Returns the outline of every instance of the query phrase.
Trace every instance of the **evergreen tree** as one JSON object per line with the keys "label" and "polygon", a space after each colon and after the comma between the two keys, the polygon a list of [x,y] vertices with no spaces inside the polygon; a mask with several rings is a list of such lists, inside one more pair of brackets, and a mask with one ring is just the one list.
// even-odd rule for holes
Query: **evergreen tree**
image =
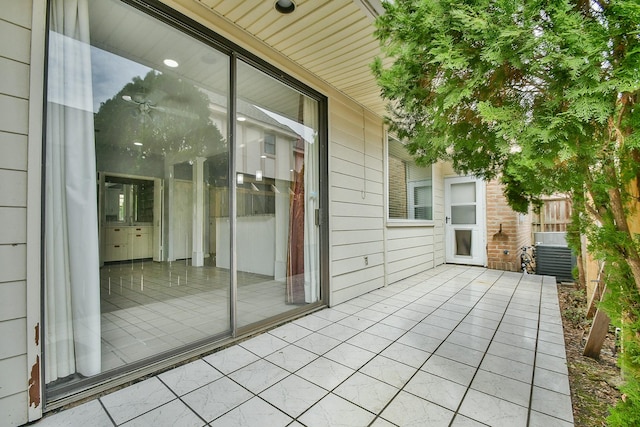
{"label": "evergreen tree", "polygon": [[[372,65],[384,98],[389,101],[389,128],[408,142],[407,147],[418,163],[429,164],[438,160],[450,160],[457,171],[503,182],[509,205],[523,213],[543,195],[559,192],[569,194],[574,201],[573,246],[578,246],[578,233],[589,237],[589,251],[612,267],[608,287],[615,290],[608,305],[611,318],[620,325],[624,316],[629,344],[622,359],[623,367],[637,379],[640,355],[636,334],[640,326],[640,237],[631,231],[632,217],[638,220],[640,162],[640,4],[639,0],[397,0],[383,3],[386,11],[375,21],[384,56]],[[634,417],[613,415],[611,422],[623,425]],[[640,408],[640,399],[629,398],[624,406]],[[639,387],[628,396],[640,396]]]}

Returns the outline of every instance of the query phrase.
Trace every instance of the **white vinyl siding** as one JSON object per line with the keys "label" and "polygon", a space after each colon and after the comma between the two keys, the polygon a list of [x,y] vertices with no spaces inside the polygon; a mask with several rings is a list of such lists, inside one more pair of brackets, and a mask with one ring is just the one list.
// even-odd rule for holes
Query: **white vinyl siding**
{"label": "white vinyl siding", "polygon": [[27,144],[29,109],[29,71],[31,36],[31,1],[0,0],[0,39],[11,42],[0,43],[0,73],[3,77],[0,82],[0,167],[0,253],[0,412],[0,426],[15,426],[28,422],[28,399],[27,395],[28,373],[27,350],[27,304],[26,300],[27,254]]}
{"label": "white vinyl siding", "polygon": [[330,187],[329,191],[330,207],[331,263],[331,290],[330,303],[334,305],[375,289],[384,286],[384,239],[383,166],[382,123],[381,119],[352,103],[344,103],[332,98],[329,105],[330,168]]}

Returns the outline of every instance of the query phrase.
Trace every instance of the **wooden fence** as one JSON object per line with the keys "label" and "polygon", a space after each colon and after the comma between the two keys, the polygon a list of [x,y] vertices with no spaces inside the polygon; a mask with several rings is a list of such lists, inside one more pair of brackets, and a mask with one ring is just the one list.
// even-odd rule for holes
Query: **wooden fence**
{"label": "wooden fence", "polygon": [[567,197],[560,196],[546,199],[543,200],[544,204],[540,209],[539,213],[534,212],[532,216],[532,232],[562,232],[567,230],[567,226],[571,221],[571,211],[572,207],[571,200]]}

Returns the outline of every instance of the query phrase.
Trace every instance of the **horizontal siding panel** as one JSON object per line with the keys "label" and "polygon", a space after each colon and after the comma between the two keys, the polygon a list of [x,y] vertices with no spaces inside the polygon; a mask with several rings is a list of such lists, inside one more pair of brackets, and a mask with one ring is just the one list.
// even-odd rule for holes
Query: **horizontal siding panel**
{"label": "horizontal siding panel", "polygon": [[383,196],[379,194],[375,194],[367,191],[363,199],[361,190],[351,190],[334,187],[330,188],[330,197],[332,201],[345,202],[352,202],[357,205],[359,204],[364,205],[373,205],[383,207]]}
{"label": "horizontal siding panel", "polygon": [[332,289],[336,291],[348,288],[359,284],[384,278],[384,268],[380,265],[344,274],[338,276],[334,276],[332,281],[333,285]]}
{"label": "horizontal siding panel", "polygon": [[368,178],[365,184],[364,179],[336,172],[331,172],[331,181],[332,187],[336,187],[360,191],[366,190],[368,192],[382,195],[384,188],[382,183],[369,180]]}
{"label": "horizontal siding panel", "polygon": [[426,237],[434,235],[434,226],[418,226],[414,227],[387,227],[387,233],[389,240],[400,239],[405,239],[415,237]]}
{"label": "horizontal siding panel", "polygon": [[331,259],[335,261],[358,256],[367,256],[374,253],[383,253],[383,242],[379,241],[377,242],[361,243],[357,244],[334,246],[332,249],[332,255]]}
{"label": "horizontal siding panel", "polygon": [[2,344],[0,347],[0,360],[22,355],[26,352],[27,345],[26,334],[26,318],[19,318],[21,319],[16,319],[0,322],[0,341]]}
{"label": "horizontal siding panel", "polygon": [[389,239],[387,247],[388,251],[394,251],[403,249],[408,248],[412,248],[428,246],[433,246],[434,241],[433,236],[416,236],[403,239]]}
{"label": "horizontal siding panel", "polygon": [[332,229],[335,231],[346,230],[344,231],[357,230],[376,230],[381,229],[383,221],[382,218],[373,218],[351,217],[341,217],[333,216],[332,221]]}
{"label": "horizontal siding panel", "polygon": [[2,12],[3,19],[7,21],[12,22],[24,28],[31,28],[32,8],[32,1],[1,0],[0,1],[0,9]]}
{"label": "horizontal siding panel", "polygon": [[415,267],[419,267],[417,271],[424,271],[433,268],[433,257],[430,253],[430,255],[424,255],[419,257],[408,259],[404,259],[396,262],[390,263],[389,262],[387,266],[388,272],[399,272],[411,269]]}
{"label": "horizontal siding panel", "polygon": [[27,359],[25,354],[7,359],[0,360],[0,372],[4,373],[0,377],[0,398],[13,395],[24,391],[27,383]]}
{"label": "horizontal siding panel", "polygon": [[[28,64],[30,61],[30,41],[31,31],[25,28],[5,21],[0,20],[0,40],[4,40],[6,42],[0,44],[0,57],[4,57]],[[18,2],[21,3],[28,3],[26,2]]]}
{"label": "horizontal siding panel", "polygon": [[26,64],[0,57],[0,69],[2,72],[3,77],[0,81],[0,93],[16,97],[27,99],[29,92],[29,66]]}
{"label": "horizontal siding panel", "polygon": [[354,231],[351,230],[347,231],[339,231],[331,233],[331,241],[333,246],[340,245],[345,245],[369,242],[381,242],[383,239],[383,234],[382,230],[362,230]]}
{"label": "horizontal siding panel", "polygon": [[372,291],[378,289],[382,288],[384,286],[384,282],[382,278],[362,283],[334,292],[333,291],[332,305],[336,305]]}
{"label": "horizontal siding panel", "polygon": [[353,216],[366,218],[369,217],[382,218],[383,210],[383,206],[363,205],[355,205],[354,203],[346,202],[332,202],[330,206],[330,212],[332,216]]}
{"label": "horizontal siding panel", "polygon": [[23,135],[4,132],[0,132],[0,153],[3,153],[0,157],[0,169],[9,169],[26,171],[27,167],[27,136]]}
{"label": "horizontal siding panel", "polygon": [[26,282],[22,281],[13,282],[0,283],[0,321],[2,321],[26,317]]}
{"label": "horizontal siding panel", "polygon": [[21,281],[26,279],[26,245],[0,245],[0,283],[5,282]]}
{"label": "horizontal siding panel", "polygon": [[[27,189],[27,173],[22,171],[0,170],[0,206],[7,207],[26,207]],[[14,224],[8,224],[3,222],[1,227],[12,226]]]}
{"label": "horizontal siding panel", "polygon": [[28,100],[17,98],[5,95],[0,95],[0,111],[3,111],[0,115],[0,130],[13,133],[24,134],[28,134]]}
{"label": "horizontal siding panel", "polygon": [[26,208],[0,207],[0,217],[2,220],[0,223],[0,244],[5,244],[26,243]]}
{"label": "horizontal siding panel", "polygon": [[361,163],[352,163],[339,158],[331,158],[331,171],[362,179],[366,178],[367,183],[372,182],[382,184],[383,180],[383,170],[373,169],[368,167],[364,168]]}
{"label": "horizontal siding panel", "polygon": [[387,259],[389,263],[400,261],[407,259],[413,259],[420,258],[424,256],[428,256],[432,260],[433,252],[433,246],[429,245],[431,246],[426,246],[409,248],[401,249],[402,250],[389,251]]}
{"label": "horizontal siding panel", "polygon": [[390,272],[388,275],[388,283],[391,284],[431,269],[434,268],[433,262],[428,262],[424,264],[415,265],[409,268],[397,271]]}
{"label": "horizontal siding panel", "polygon": [[373,253],[368,255],[368,265],[365,265],[364,257],[360,256],[339,260],[333,260],[331,273],[337,276],[345,274],[378,267],[383,265],[384,261],[383,253]]}
{"label": "horizontal siding panel", "polygon": [[25,424],[28,422],[28,418],[27,409],[29,405],[28,400],[28,393],[25,391],[0,399],[0,414],[2,414],[2,422],[9,426],[17,426]]}

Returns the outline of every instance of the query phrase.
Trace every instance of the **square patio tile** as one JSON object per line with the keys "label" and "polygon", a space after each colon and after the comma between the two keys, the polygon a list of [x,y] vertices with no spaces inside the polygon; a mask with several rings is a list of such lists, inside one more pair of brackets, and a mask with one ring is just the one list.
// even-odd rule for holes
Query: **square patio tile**
{"label": "square patio tile", "polygon": [[421,398],[437,404],[453,411],[457,409],[467,389],[466,387],[446,379],[420,370],[405,386],[404,390]]}
{"label": "square patio tile", "polygon": [[323,357],[320,357],[299,370],[296,374],[305,379],[330,391],[355,372],[354,370],[339,363]]}
{"label": "square patio tile", "polygon": [[528,411],[526,407],[521,406],[475,390],[469,390],[464,399],[460,408],[459,413],[467,417],[494,427],[502,427],[525,426],[527,422]]}
{"label": "square patio tile", "polygon": [[431,353],[435,351],[442,343],[443,339],[439,338],[435,338],[425,335],[411,331],[409,331],[396,341],[402,344],[407,345],[420,350]]}
{"label": "square patio tile", "polygon": [[240,343],[239,345],[253,353],[261,357],[264,357],[282,348],[286,347],[289,343],[271,334],[265,333],[254,337]]}
{"label": "square patio tile", "polygon": [[[321,355],[327,352],[341,343],[342,341],[323,334],[319,332],[315,332],[299,340],[294,344],[297,346],[303,348],[318,355]],[[338,327],[342,327],[339,324]]]}
{"label": "square patio tile", "polygon": [[484,352],[478,351],[455,344],[445,342],[436,350],[435,354],[453,360],[475,367],[478,367],[484,355]]}
{"label": "square patio tile", "polygon": [[531,384],[530,383],[533,376],[533,366],[528,364],[497,356],[490,354],[486,354],[481,364],[480,369]]}
{"label": "square patio tile", "polygon": [[348,343],[343,343],[324,354],[324,357],[349,367],[355,370],[360,368],[375,356],[376,354],[368,350],[353,345]]}
{"label": "square patio tile", "polygon": [[395,387],[400,388],[414,375],[417,369],[403,363],[379,355],[375,357],[360,369],[360,372],[387,383]]}
{"label": "square patio tile", "polygon": [[284,369],[263,359],[261,359],[234,372],[229,375],[230,378],[249,390],[254,393],[257,394],[291,374]]}
{"label": "square patio tile", "polygon": [[347,400],[376,414],[380,412],[391,399],[398,393],[398,389],[386,383],[364,374],[357,372],[337,387],[333,392]]}
{"label": "square patio tile", "polygon": [[179,396],[183,395],[220,378],[223,376],[220,372],[201,359],[188,364],[180,366],[159,375],[160,380],[164,383]]}
{"label": "square patio tile", "polygon": [[380,415],[383,418],[399,426],[408,427],[422,427],[426,426],[433,427],[447,427],[454,415],[454,412],[437,405],[407,392],[401,391],[399,395],[392,401]]}
{"label": "square patio tile", "polygon": [[530,383],[523,382],[483,370],[479,370],[471,383],[471,388],[476,390],[528,408],[531,389]]}
{"label": "square patio tile", "polygon": [[264,359],[290,372],[294,372],[319,357],[318,355],[293,344],[276,351]]}
{"label": "square patio tile", "polygon": [[260,397],[283,411],[292,417],[297,417],[325,396],[326,396],[328,391],[296,375],[291,375],[260,393]]}
{"label": "square patio tile", "polygon": [[284,325],[269,331],[269,334],[273,335],[289,343],[292,343],[310,334],[312,331],[308,329],[298,325],[294,323],[288,323]]}
{"label": "square patio tile", "polygon": [[167,403],[177,398],[156,376],[102,397],[100,399],[104,406],[116,423],[120,424]]}
{"label": "square patio tile", "polygon": [[454,361],[437,355],[432,355],[420,370],[448,379],[464,386],[468,386],[470,383],[476,371],[476,368],[463,363]]}
{"label": "square patio tile", "polygon": [[235,345],[212,354],[202,359],[223,373],[227,374],[254,362],[259,359],[259,357],[239,345]]}
{"label": "square patio tile", "polygon": [[420,368],[427,360],[431,354],[427,352],[398,342],[395,342],[382,351],[381,355],[386,357],[416,368]]}
{"label": "square patio tile", "polygon": [[205,425],[206,423],[181,401],[177,399],[146,413],[127,422],[121,425],[128,427],[146,427],[150,426],[159,427],[200,427]]}
{"label": "square patio tile", "polygon": [[550,416],[572,423],[573,419],[572,405],[570,396],[560,393],[534,386],[531,405],[531,409]]}
{"label": "square patio tile", "polygon": [[320,427],[351,426],[366,426],[375,418],[374,414],[334,394],[330,393],[312,407],[299,418],[300,422],[308,426]]}
{"label": "square patio tile", "polygon": [[228,378],[224,377],[181,397],[183,401],[199,415],[208,422],[213,420],[239,405],[252,398],[253,394]]}
{"label": "square patio tile", "polygon": [[370,351],[376,353],[380,352],[391,344],[394,341],[372,334],[365,331],[353,337],[346,341],[348,343]]}
{"label": "square patio tile", "polygon": [[82,426],[103,427],[113,427],[113,423],[97,399],[55,414],[47,415],[35,424],[39,427]]}
{"label": "square patio tile", "polygon": [[285,427],[289,425],[293,419],[275,407],[267,403],[258,397],[253,398],[237,407],[210,423],[210,426],[220,427],[253,426]]}

